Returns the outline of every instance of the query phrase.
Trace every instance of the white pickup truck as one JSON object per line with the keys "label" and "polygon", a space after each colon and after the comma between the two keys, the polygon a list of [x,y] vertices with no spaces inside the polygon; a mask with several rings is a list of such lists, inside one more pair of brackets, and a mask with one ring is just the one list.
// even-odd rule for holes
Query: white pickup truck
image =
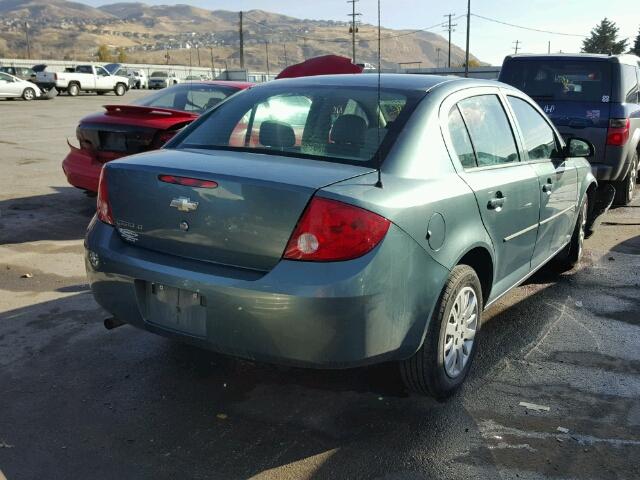
{"label": "white pickup truck", "polygon": [[113,92],[119,96],[124,95],[128,89],[129,81],[127,77],[112,75],[101,66],[89,65],[78,65],[72,71],[54,72],[44,70],[36,73],[36,84],[42,89],[46,91],[55,88],[61,92],[66,92],[71,96],[77,96],[81,91],[88,92],[95,92],[99,94],[103,94],[107,92]]}

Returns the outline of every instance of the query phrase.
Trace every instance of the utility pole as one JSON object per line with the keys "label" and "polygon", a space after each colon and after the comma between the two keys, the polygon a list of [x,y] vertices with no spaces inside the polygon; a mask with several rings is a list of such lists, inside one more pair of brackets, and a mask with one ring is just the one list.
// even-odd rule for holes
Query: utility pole
{"label": "utility pole", "polygon": [[519,40],[515,40],[517,41],[513,42],[514,46],[515,53],[517,56],[521,42]]}
{"label": "utility pole", "polygon": [[443,16],[448,17],[448,23],[445,27],[445,31],[449,32],[448,33],[448,60],[447,64],[448,68],[451,68],[451,33],[456,30],[453,27],[457,26],[457,24],[452,24],[452,16],[456,15],[454,14],[456,13],[450,13],[446,15]]}
{"label": "utility pole", "polygon": [[199,49],[199,44],[196,44],[196,48],[198,63],[199,68],[201,65]]}
{"label": "utility pole", "polygon": [[210,45],[210,51],[211,65],[212,75],[212,79],[215,79],[216,76],[215,71],[214,60],[213,49]]}
{"label": "utility pole", "polygon": [[266,62],[267,78],[267,80],[270,74],[269,52],[268,45],[268,40],[265,40],[265,44]]}
{"label": "utility pole", "polygon": [[165,60],[166,58],[166,63],[168,66],[170,59],[169,49],[166,49]]}
{"label": "utility pole", "polygon": [[284,57],[285,69],[288,65],[287,52],[286,48],[286,44],[283,43],[283,47]]}
{"label": "utility pole", "polygon": [[303,37],[303,43],[304,41],[303,48],[303,57],[306,62],[307,59],[306,53],[307,45],[307,38],[305,37]]}
{"label": "utility pole", "polygon": [[468,77],[469,69],[469,60],[470,38],[470,28],[471,6],[471,0],[468,0],[467,17],[466,45],[465,60],[465,77]]}
{"label": "utility pole", "polygon": [[30,59],[31,59],[30,43],[29,32],[29,26],[28,22],[25,21],[25,32],[26,38],[27,54],[27,58]]}
{"label": "utility pole", "polygon": [[552,53],[551,52],[551,41],[548,41],[548,54]]}
{"label": "utility pole", "polygon": [[440,56],[441,48],[439,47],[438,46],[436,50],[437,54],[437,68],[441,67],[440,66]]}
{"label": "utility pole", "polygon": [[244,46],[243,23],[243,13],[241,10],[239,13],[239,30],[240,52],[239,51],[240,58],[240,67],[243,71],[244,69]]}
{"label": "utility pole", "polygon": [[351,23],[350,32],[352,35],[352,61],[355,65],[356,61],[356,34],[358,30],[357,18],[363,14],[356,12],[356,4],[360,0],[347,0],[347,3],[352,3],[352,13],[348,14],[351,18]]}

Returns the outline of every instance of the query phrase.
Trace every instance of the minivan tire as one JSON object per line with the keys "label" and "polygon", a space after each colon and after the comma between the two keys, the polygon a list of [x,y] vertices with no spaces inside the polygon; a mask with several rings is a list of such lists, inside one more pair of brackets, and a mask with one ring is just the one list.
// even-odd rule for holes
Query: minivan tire
{"label": "minivan tire", "polygon": [[[400,363],[401,376],[407,388],[412,392],[433,397],[441,401],[453,395],[463,382],[467,376],[477,349],[483,306],[482,288],[478,277],[474,269],[467,265],[457,265],[451,272],[440,296],[432,317],[422,346],[412,357]],[[457,375],[452,376],[445,365],[447,338],[451,343],[450,354],[460,340],[460,353],[464,348],[465,340],[451,336],[449,328],[455,326],[454,336],[459,332],[457,321],[461,315],[456,315],[451,312],[460,305],[457,302],[460,296],[471,291],[475,298],[475,323],[474,328],[475,332],[466,361]],[[463,314],[462,321],[467,320]],[[450,322],[454,316],[454,322]]]}
{"label": "minivan tire", "polygon": [[616,192],[615,204],[622,206],[628,205],[633,199],[635,189],[638,176],[638,165],[639,159],[638,152],[636,152],[633,158],[628,172],[624,180],[615,184]]}

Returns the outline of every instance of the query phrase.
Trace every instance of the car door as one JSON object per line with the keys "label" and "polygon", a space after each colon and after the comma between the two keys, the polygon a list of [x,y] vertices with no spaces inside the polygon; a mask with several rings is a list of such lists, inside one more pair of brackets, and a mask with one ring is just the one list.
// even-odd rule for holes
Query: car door
{"label": "car door", "polygon": [[524,148],[524,158],[536,172],[539,181],[540,211],[538,234],[532,262],[532,268],[539,266],[565,246],[570,239],[574,224],[578,195],[577,169],[572,158],[562,158],[560,152],[561,146],[554,130],[547,118],[530,102],[524,98],[509,92],[506,97]]}
{"label": "car door", "polygon": [[96,89],[101,90],[110,90],[114,87],[113,83],[112,78],[108,72],[104,68],[100,67],[96,67]]}
{"label": "car door", "polygon": [[520,152],[512,127],[497,89],[482,88],[459,94],[462,98],[449,97],[449,101],[444,103],[451,145],[458,158],[460,176],[474,192],[482,220],[492,240],[494,249],[494,284],[491,296],[495,298],[505,292],[529,273],[537,233],[540,197],[537,175],[530,165],[520,161]]}
{"label": "car door", "polygon": [[5,98],[14,95],[10,95],[12,78],[8,75],[0,71],[0,98]]}

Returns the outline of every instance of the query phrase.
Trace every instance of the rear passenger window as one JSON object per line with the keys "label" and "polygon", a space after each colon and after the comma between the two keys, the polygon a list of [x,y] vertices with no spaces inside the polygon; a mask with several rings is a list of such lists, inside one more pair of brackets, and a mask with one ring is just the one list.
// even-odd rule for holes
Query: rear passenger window
{"label": "rear passenger window", "polygon": [[632,66],[628,65],[621,65],[622,71],[622,79],[623,91],[622,93],[626,103],[638,103],[638,93],[639,95],[638,79],[636,73],[636,68]]}
{"label": "rear passenger window", "polygon": [[475,156],[468,132],[457,106],[454,106],[449,113],[448,124],[448,128],[454,150],[464,168],[472,168],[477,166]]}
{"label": "rear passenger window", "polygon": [[502,105],[497,95],[481,95],[462,100],[458,105],[463,117],[476,153],[478,167],[497,165],[519,161],[518,152],[512,130]]}
{"label": "rear passenger window", "polygon": [[539,113],[529,104],[525,101],[516,97],[508,96],[509,102],[514,112],[523,134],[524,138],[525,148],[527,149],[529,160],[548,159],[556,156],[556,142],[555,135],[552,129]]}

